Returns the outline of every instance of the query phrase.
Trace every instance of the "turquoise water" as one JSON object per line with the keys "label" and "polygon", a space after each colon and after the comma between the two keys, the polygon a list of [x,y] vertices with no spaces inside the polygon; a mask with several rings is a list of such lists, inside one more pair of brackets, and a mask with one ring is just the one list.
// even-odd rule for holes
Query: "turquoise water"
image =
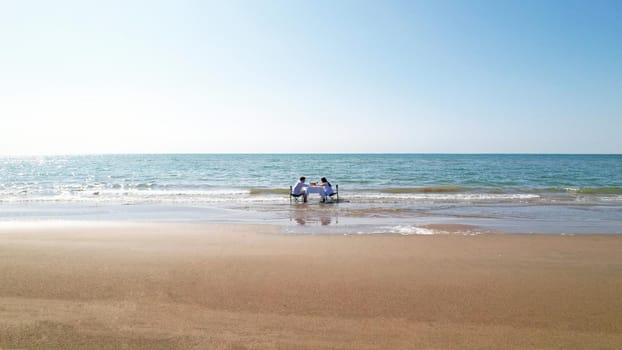
{"label": "turquoise water", "polygon": [[[207,155],[103,155],[0,158],[0,219],[9,220],[56,217],[89,218],[125,217],[146,220],[164,217],[199,220],[212,218],[274,222],[290,220],[294,226],[328,226],[335,231],[337,218],[341,216],[341,228],[351,223],[381,227],[385,221],[426,223],[465,222],[480,225],[488,219],[502,223],[492,228],[521,230],[530,219],[549,228],[531,231],[608,232],[622,233],[622,155],[526,155],[378,154],[281,154]],[[334,184],[339,184],[341,202],[334,206],[310,206],[303,212],[289,204],[287,189],[303,174],[311,182],[325,176]],[[306,224],[299,224],[297,214]]]}

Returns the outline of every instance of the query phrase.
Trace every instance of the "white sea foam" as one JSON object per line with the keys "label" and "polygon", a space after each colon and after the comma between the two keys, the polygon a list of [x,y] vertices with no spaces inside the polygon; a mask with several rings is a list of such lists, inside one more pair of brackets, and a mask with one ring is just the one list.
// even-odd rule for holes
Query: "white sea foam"
{"label": "white sea foam", "polygon": [[109,198],[120,198],[153,199],[158,198],[162,199],[185,198],[201,198],[226,199],[236,197],[248,196],[248,190],[170,190],[134,189],[102,189],[92,188],[87,190],[82,189],[78,190],[62,190],[53,192],[47,191],[0,191],[0,200],[11,201],[57,201],[61,200],[74,201],[96,201]]}
{"label": "white sea foam", "polygon": [[[40,190],[4,189],[0,190],[0,202],[9,203],[54,202],[103,203],[208,203],[242,202],[261,203],[281,203],[288,200],[288,195],[269,193],[253,194],[247,189],[214,189],[198,190],[194,189],[172,190],[166,190],[146,188],[100,188],[96,187],[84,188],[65,188],[54,190]],[[424,201],[470,202],[483,201],[517,201],[540,199],[540,195],[532,194],[450,193],[425,193],[393,194],[369,192],[352,192],[348,193],[342,192],[342,197],[344,201],[359,203],[414,203]]]}
{"label": "white sea foam", "polygon": [[424,227],[420,227],[413,225],[398,225],[394,226],[385,227],[381,229],[382,233],[397,233],[403,235],[428,235],[451,234],[460,234],[468,236],[473,236],[481,234],[483,232],[469,231],[447,231],[439,229],[435,229]]}
{"label": "white sea foam", "polygon": [[389,233],[398,233],[402,235],[430,235],[437,234],[442,232],[436,230],[414,226],[404,225],[397,225],[399,226],[394,226],[389,229]]}
{"label": "white sea foam", "polygon": [[492,193],[453,193],[449,194],[443,193],[427,193],[405,194],[366,193],[352,193],[347,196],[352,199],[358,199],[372,201],[412,201],[423,200],[446,201],[486,201],[495,200],[499,201],[506,200],[525,200],[542,198],[539,194],[519,193],[500,194]]}
{"label": "white sea foam", "polygon": [[597,197],[598,202],[599,201],[608,202],[613,202],[618,201],[622,202],[622,195],[617,195],[613,196],[601,196]]}

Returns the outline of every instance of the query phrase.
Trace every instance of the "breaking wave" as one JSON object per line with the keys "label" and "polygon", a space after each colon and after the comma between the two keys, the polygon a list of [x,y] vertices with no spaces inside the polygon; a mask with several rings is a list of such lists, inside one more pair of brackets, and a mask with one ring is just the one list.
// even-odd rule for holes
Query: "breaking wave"
{"label": "breaking wave", "polygon": [[436,193],[457,192],[461,192],[465,191],[470,190],[469,188],[460,186],[455,186],[449,185],[447,186],[441,186],[421,187],[399,188],[389,188],[381,189],[380,192],[385,193],[397,193],[395,194],[404,193]]}
{"label": "breaking wave", "polygon": [[286,188],[252,188],[248,191],[250,195],[264,195],[268,194],[277,195],[288,195],[290,189]]}

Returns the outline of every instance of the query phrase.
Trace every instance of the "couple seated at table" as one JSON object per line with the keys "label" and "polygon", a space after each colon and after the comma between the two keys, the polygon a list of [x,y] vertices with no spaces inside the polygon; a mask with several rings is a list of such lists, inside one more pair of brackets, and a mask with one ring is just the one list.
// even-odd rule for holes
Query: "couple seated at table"
{"label": "couple seated at table", "polygon": [[321,177],[321,183],[312,182],[309,184],[305,183],[306,179],[303,175],[299,180],[292,188],[292,195],[296,197],[302,196],[304,202],[308,202],[307,201],[308,194],[313,193],[318,193],[321,197],[322,202],[325,202],[327,197],[331,196],[335,193],[332,188],[332,186],[325,177]]}

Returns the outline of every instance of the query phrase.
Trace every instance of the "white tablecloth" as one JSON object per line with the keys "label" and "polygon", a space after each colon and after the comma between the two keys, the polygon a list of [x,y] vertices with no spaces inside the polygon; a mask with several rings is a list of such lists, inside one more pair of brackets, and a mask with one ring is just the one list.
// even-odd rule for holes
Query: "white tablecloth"
{"label": "white tablecloth", "polygon": [[317,193],[321,195],[320,196],[324,197],[325,196],[325,192],[323,187],[321,186],[310,186],[306,188],[307,194]]}

